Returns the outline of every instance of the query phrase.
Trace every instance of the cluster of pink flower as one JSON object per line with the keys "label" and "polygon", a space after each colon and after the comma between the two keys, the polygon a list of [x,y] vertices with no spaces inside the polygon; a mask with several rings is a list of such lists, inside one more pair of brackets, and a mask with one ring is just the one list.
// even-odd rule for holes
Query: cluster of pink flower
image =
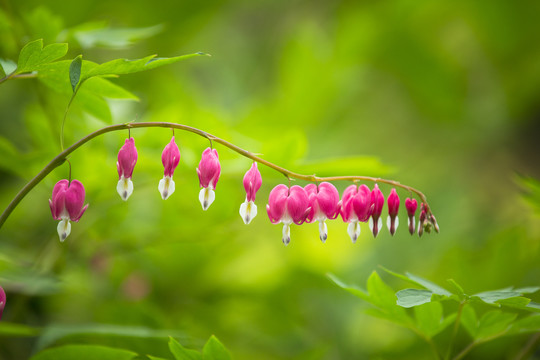
{"label": "cluster of pink flower", "polygon": [[[336,219],[339,214],[348,225],[348,233],[354,243],[360,234],[360,222],[368,222],[375,237],[383,226],[381,216],[385,198],[376,183],[372,191],[365,185],[351,185],[346,188],[341,199],[335,186],[327,181],[319,184],[309,184],[303,188],[296,185],[291,187],[281,184],[271,190],[266,208],[270,221],[274,224],[283,223],[283,242],[287,245],[290,241],[290,226],[293,222],[298,225],[318,221],[321,242],[325,242],[328,237],[326,219]],[[84,205],[85,192],[83,186],[79,180],[69,181],[65,179],[59,181],[54,187],[52,197],[49,201],[53,218],[60,221],[57,228],[60,241],[64,241],[71,231],[70,221],[78,221],[89,205]],[[197,171],[201,190],[198,198],[204,211],[215,201],[215,191],[221,171],[217,149],[207,148],[203,152]],[[125,142],[118,154],[117,168],[119,177],[117,192],[125,202],[133,192],[132,176],[138,156],[134,140],[131,136]],[[164,176],[159,182],[158,189],[164,201],[176,191],[173,176],[180,159],[180,152],[173,136],[162,152],[162,161],[164,168]],[[255,203],[256,194],[262,183],[262,178],[255,161],[242,180],[246,193],[245,202],[241,204],[239,212],[246,225],[257,215],[257,207]],[[387,201],[388,207],[387,227],[393,236],[399,224],[398,213],[400,200],[395,189],[392,189]],[[430,232],[432,227],[438,232],[438,226],[434,216],[428,211],[426,206],[422,203],[418,232],[420,236],[426,231]],[[409,219],[409,231],[412,235],[415,231],[415,215],[417,208],[417,200],[406,198],[405,205]]]}
{"label": "cluster of pink flower", "polygon": [[[319,221],[319,232],[321,241],[325,242],[328,237],[326,219],[335,219],[340,214],[343,221],[349,224],[347,230],[351,240],[355,243],[360,234],[360,222],[368,222],[372,233],[376,237],[382,227],[381,216],[385,198],[376,183],[372,191],[365,185],[359,185],[353,184],[346,188],[341,199],[335,186],[327,181],[319,184],[309,184],[304,188],[296,185],[289,188],[282,184],[275,187],[270,193],[267,211],[271,222],[275,224],[283,223],[283,242],[287,245],[290,241],[290,225],[294,223],[300,225],[305,222],[310,223]],[[400,200],[395,189],[392,189],[387,201],[388,209],[387,226],[391,235],[394,235],[399,224],[398,213]],[[433,214],[427,215],[426,207],[423,203],[417,232],[421,236],[425,230],[430,233],[432,226],[438,233],[439,229]],[[415,229],[415,215],[417,208],[417,200],[407,198],[405,204],[409,220],[409,232],[414,235]]]}

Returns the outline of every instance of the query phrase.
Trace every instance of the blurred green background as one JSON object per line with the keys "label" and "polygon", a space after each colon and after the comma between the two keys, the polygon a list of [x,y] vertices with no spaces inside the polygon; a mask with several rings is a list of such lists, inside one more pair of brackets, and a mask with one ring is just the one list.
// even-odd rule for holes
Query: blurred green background
{"label": "blurred green background", "polygon": [[[132,131],[140,157],[133,176],[135,192],[125,204],[116,193],[116,155],[128,133],[109,133],[83,146],[71,156],[74,177],[84,182],[89,208],[64,244],[60,244],[47,202],[55,183],[69,173],[66,165],[59,167],[29,193],[0,230],[0,281],[9,297],[2,321],[46,328],[50,338],[0,336],[0,359],[24,359],[44,346],[68,343],[103,344],[168,358],[167,335],[175,336],[186,346],[200,349],[210,334],[215,334],[238,359],[429,359],[429,348],[411,332],[363,313],[368,306],[332,284],[324,275],[330,272],[351,283],[362,284],[379,264],[398,272],[408,271],[440,283],[452,277],[472,293],[512,286],[540,285],[540,220],[522,196],[528,192],[519,175],[540,179],[540,2],[536,1],[265,1],[72,1],[0,1],[0,59],[16,61],[22,45],[32,40],[69,43],[68,60],[78,55],[99,63],[118,58],[139,58],[152,54],[172,56],[202,51],[212,55],[110,80],[137,95],[141,101],[95,99],[90,104],[75,100],[66,125],[66,144],[108,124],[132,121],[171,121],[198,127],[293,171],[322,175],[364,175],[391,178],[424,191],[441,227],[440,235],[409,236],[403,206],[400,214],[401,226],[393,238],[386,229],[374,240],[364,223],[358,243],[352,244],[340,219],[330,223],[327,244],[320,243],[316,223],[292,227],[290,246],[281,244],[281,226],[270,225],[264,209],[271,188],[287,181],[277,172],[260,166],[264,184],[256,197],[259,214],[249,226],[244,225],[237,211],[245,196],[241,178],[252,162],[218,145],[222,169],[214,204],[204,213],[198,201],[198,181],[195,170],[207,141],[190,133],[175,132],[182,156],[175,174],[176,193],[164,202],[156,189],[163,172],[159,154],[172,136],[168,129],[139,129]],[[59,152],[59,128],[69,96],[52,91],[36,79],[16,79],[0,84],[0,204],[3,209],[22,186]],[[479,347],[470,354],[470,359],[512,358],[529,339],[519,335]],[[465,336],[457,338],[461,347],[469,342]],[[399,283],[382,275],[386,282],[399,287]],[[398,190],[403,203],[408,193]],[[349,184],[336,183],[340,192]],[[380,185],[386,196],[391,187]]]}

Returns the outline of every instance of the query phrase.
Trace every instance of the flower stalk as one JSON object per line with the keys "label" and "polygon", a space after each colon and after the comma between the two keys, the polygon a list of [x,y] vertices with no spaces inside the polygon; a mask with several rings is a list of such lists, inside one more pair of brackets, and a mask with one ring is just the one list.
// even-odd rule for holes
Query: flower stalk
{"label": "flower stalk", "polygon": [[290,179],[303,180],[318,183],[326,181],[350,181],[354,182],[365,181],[387,184],[404,189],[417,195],[425,205],[425,209],[429,216],[431,213],[426,197],[422,192],[412,187],[401,184],[397,181],[365,176],[343,176],[321,177],[314,175],[306,175],[297,173],[281,167],[262,158],[229,142],[204,131],[187,125],[168,122],[129,122],[131,123],[118,124],[107,126],[93,132],[82,138],[69,147],[62,151],[47,164],[36,176],[26,183],[24,187],[19,191],[0,216],[0,229],[9,216],[24,197],[53,170],[64,163],[70,154],[94,138],[109,132],[126,130],[138,128],[168,128],[191,132],[207,139],[211,142],[216,142],[236,152],[241,155],[277,171]]}

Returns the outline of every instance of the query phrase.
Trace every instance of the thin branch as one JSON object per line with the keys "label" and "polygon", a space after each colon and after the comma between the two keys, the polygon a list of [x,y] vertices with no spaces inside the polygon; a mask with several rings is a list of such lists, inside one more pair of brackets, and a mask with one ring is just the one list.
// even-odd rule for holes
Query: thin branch
{"label": "thin branch", "polygon": [[291,180],[291,178],[313,182],[334,181],[368,181],[388,184],[402,188],[417,195],[425,205],[429,215],[430,211],[426,197],[423,193],[416,189],[392,180],[388,180],[379,178],[364,176],[346,176],[318,177],[314,175],[305,175],[293,172],[263,159],[258,156],[231,143],[199,129],[185,125],[167,122],[138,122],[112,125],[102,128],[84,137],[60,153],[55,157],[32,179],[24,186],[8,205],[0,217],[0,228],[21,200],[42,180],[54,169],[59,166],[65,161],[67,156],[86,143],[96,137],[109,132],[124,130],[134,128],[145,128],[156,127],[177,129],[193,133],[208,139],[209,141],[218,143],[244,156],[279,172]]}
{"label": "thin branch", "polygon": [[15,79],[20,78],[20,79],[29,78],[37,78],[37,73],[29,73],[17,74],[14,72],[2,78],[0,78],[0,84],[6,81],[11,79]]}
{"label": "thin branch", "polygon": [[473,341],[451,360],[459,360],[461,359],[471,351],[478,343]]}

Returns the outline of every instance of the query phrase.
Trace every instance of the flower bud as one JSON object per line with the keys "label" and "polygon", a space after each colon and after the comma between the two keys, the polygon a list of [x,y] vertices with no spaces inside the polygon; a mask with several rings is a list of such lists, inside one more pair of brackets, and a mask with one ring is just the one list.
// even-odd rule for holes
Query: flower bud
{"label": "flower bud", "polygon": [[382,212],[382,209],[384,205],[384,197],[377,184],[376,183],[373,190],[371,193],[371,201],[373,208],[372,213],[369,224],[375,238],[379,231],[382,226],[382,221],[380,217]]}
{"label": "flower bud", "polygon": [[180,159],[180,152],[176,143],[175,142],[175,138],[173,135],[171,140],[165,147],[162,153],[161,157],[164,168],[164,177],[160,181],[158,185],[158,191],[161,193],[163,200],[166,200],[169,196],[173,194],[175,190],[175,183],[173,179],[173,175],[175,170],[179,163]]}
{"label": "flower bud", "polygon": [[409,222],[409,231],[411,235],[413,235],[415,231],[415,215],[417,208],[417,203],[416,199],[406,198],[405,202],[405,206],[408,214]]}
{"label": "flower bud", "polygon": [[389,214],[387,218],[387,226],[391,235],[394,235],[396,230],[399,224],[398,212],[400,203],[400,199],[394,187],[387,199],[388,210]]}
{"label": "flower bud", "polygon": [[253,218],[257,215],[257,207],[254,202],[257,192],[261,186],[262,182],[262,178],[257,166],[257,162],[254,162],[251,167],[244,176],[243,181],[243,185],[246,192],[246,198],[245,202],[241,204],[240,209],[240,214],[245,224],[249,224]]}
{"label": "flower bud", "polygon": [[134,138],[130,137],[131,138],[126,139],[124,144],[121,148],[118,153],[117,168],[119,179],[117,186],[117,192],[125,202],[129,198],[133,191],[133,187],[132,176],[135,165],[137,161],[138,156],[136,148],[134,142]]}

